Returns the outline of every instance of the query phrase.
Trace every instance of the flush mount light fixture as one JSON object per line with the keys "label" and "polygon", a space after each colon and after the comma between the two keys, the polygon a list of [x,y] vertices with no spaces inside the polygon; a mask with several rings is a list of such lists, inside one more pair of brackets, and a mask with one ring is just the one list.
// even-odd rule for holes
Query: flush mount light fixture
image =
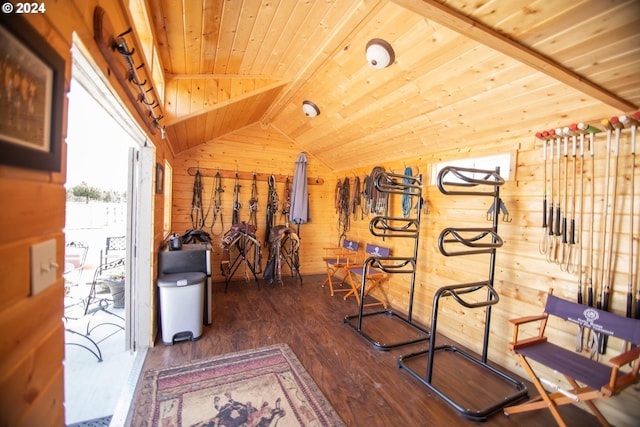
{"label": "flush mount light fixture", "polygon": [[369,64],[373,67],[377,69],[385,68],[392,64],[395,60],[395,54],[391,45],[385,40],[376,38],[369,41],[366,46],[366,57]]}
{"label": "flush mount light fixture", "polygon": [[315,117],[319,115],[320,111],[318,107],[312,102],[307,100],[304,100],[302,104],[302,109],[305,115],[309,117]]}

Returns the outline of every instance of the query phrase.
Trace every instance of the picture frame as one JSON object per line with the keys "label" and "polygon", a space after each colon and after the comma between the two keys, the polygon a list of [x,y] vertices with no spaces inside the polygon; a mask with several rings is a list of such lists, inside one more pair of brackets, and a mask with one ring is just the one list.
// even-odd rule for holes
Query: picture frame
{"label": "picture frame", "polygon": [[61,172],[62,132],[65,103],[65,61],[49,44],[25,19],[14,13],[0,16],[0,164],[51,172]]}
{"label": "picture frame", "polygon": [[156,163],[156,194],[163,194],[164,190],[164,168],[160,163]]}

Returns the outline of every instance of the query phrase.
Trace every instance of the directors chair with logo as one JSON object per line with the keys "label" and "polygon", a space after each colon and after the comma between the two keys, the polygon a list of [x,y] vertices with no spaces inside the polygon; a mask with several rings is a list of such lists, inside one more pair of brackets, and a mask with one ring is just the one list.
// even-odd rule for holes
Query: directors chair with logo
{"label": "directors chair with logo", "polygon": [[[365,306],[382,305],[387,309],[386,297],[382,291],[381,284],[388,279],[388,274],[383,270],[373,267],[367,268],[366,262],[365,264],[354,265],[346,267],[347,274],[346,278],[352,289],[344,296],[345,300],[351,296],[355,296],[357,303],[361,305],[361,293],[365,298],[373,291],[376,293],[377,301],[363,304]],[[365,252],[367,257],[386,258],[390,257],[390,248],[371,244],[366,244]],[[361,286],[365,286],[364,292],[361,292]]]}
{"label": "directors chair with logo", "polygon": [[337,273],[342,272],[343,276],[338,286],[343,286],[347,278],[346,268],[358,264],[357,259],[358,255],[359,243],[355,241],[344,239],[341,246],[323,248],[325,251],[325,255],[322,259],[326,266],[327,273],[327,277],[322,284],[322,288],[329,284],[331,296],[334,296],[335,292],[351,292],[351,288],[337,289],[334,288],[334,278],[338,279]]}
{"label": "directors chair with logo", "polygon": [[[513,340],[508,347],[516,354],[540,395],[528,402],[504,408],[504,414],[508,415],[548,408],[559,426],[567,426],[558,409],[559,406],[584,402],[603,426],[610,425],[592,401],[599,399],[605,399],[616,395],[626,388],[638,382],[638,374],[640,366],[640,320],[625,317],[609,312],[561,299],[549,293],[547,297],[546,306],[543,314],[514,319],[510,321],[514,326]],[[545,329],[552,316],[579,325],[585,336],[588,331],[593,337],[614,337],[632,344],[630,349],[609,359],[606,364],[589,358],[580,353],[550,342],[545,334]],[[533,368],[544,366],[563,375],[569,385],[567,389],[561,388],[556,382],[539,375]],[[535,336],[523,338],[518,335],[524,325],[538,321],[538,332]],[[545,386],[553,391],[548,392]]]}

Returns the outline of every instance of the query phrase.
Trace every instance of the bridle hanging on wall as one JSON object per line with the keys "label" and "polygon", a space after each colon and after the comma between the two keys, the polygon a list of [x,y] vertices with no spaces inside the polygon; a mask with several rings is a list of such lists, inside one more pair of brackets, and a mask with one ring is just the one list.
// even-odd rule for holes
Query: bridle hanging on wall
{"label": "bridle hanging on wall", "polygon": [[[224,227],[224,222],[222,208],[222,194],[224,190],[222,182],[221,174],[217,173],[214,177],[211,194],[210,202],[203,221],[206,227],[206,220],[212,208],[213,210],[210,228],[211,234],[215,236],[219,236],[223,234],[225,230]],[[218,222],[220,225],[220,231],[217,233],[213,231]]]}
{"label": "bridle hanging on wall", "polygon": [[268,179],[268,194],[266,214],[266,227],[264,243],[266,247],[269,243],[269,239],[271,228],[275,226],[275,215],[278,210],[279,204],[279,200],[276,189],[276,182],[275,178],[272,174]]}
{"label": "bridle hanging on wall", "polygon": [[288,221],[289,213],[291,205],[291,201],[290,180],[288,176],[287,176],[285,181],[281,214],[283,216],[285,225]]}
{"label": "bridle hanging on wall", "polygon": [[350,228],[350,181],[348,177],[346,177],[341,182],[339,179],[336,189],[337,192],[336,197],[336,202],[338,217],[339,245],[340,245]]}
{"label": "bridle hanging on wall", "polygon": [[233,211],[232,218],[232,225],[240,223],[239,215],[242,205],[240,201],[240,192],[241,186],[239,183],[239,179],[237,171],[235,174],[234,187]]}
{"label": "bridle hanging on wall", "polygon": [[202,203],[202,178],[200,173],[198,169],[195,176],[192,197],[192,206],[190,214],[192,226],[193,229],[201,229],[204,224],[204,215]]}
{"label": "bridle hanging on wall", "polygon": [[258,201],[257,178],[255,172],[253,175],[251,197],[249,201],[249,208],[250,214],[249,219],[247,223],[253,225],[257,228],[257,219]]}

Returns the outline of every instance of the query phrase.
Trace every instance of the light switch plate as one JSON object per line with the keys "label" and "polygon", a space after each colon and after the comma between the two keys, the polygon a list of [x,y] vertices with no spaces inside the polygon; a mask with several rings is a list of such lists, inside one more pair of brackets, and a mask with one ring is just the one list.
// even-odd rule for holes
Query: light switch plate
{"label": "light switch plate", "polygon": [[37,243],[31,246],[31,295],[36,295],[53,284],[56,279],[58,266],[56,258],[56,239],[51,239],[46,241]]}

